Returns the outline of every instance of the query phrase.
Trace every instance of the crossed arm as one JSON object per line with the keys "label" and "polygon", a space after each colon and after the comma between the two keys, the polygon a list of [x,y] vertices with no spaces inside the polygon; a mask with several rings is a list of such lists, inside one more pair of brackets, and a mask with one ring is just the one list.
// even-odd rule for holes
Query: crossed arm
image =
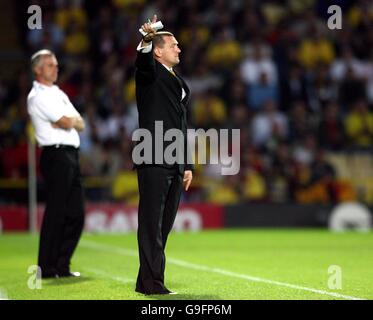
{"label": "crossed arm", "polygon": [[52,123],[52,126],[55,128],[59,128],[67,130],[74,128],[75,129],[78,131],[83,131],[85,127],[85,123],[82,117],[80,116],[72,117],[62,116],[59,120],[54,123]]}

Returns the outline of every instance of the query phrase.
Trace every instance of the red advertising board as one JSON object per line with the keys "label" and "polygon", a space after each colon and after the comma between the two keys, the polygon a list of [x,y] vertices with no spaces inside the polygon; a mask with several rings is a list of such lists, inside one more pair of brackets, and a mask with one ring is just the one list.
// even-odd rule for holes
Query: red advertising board
{"label": "red advertising board", "polygon": [[27,207],[21,206],[11,205],[6,206],[0,206],[0,231],[20,231],[27,230],[28,226],[28,211]]}
{"label": "red advertising board", "polygon": [[[86,206],[85,227],[85,231],[90,232],[119,232],[117,233],[137,231],[137,207],[131,207],[123,205],[119,203],[88,203]],[[174,231],[196,231],[204,229],[219,228],[223,227],[223,207],[209,204],[200,204],[186,205],[180,206],[174,225]],[[28,226],[28,219],[27,208],[23,206],[0,206],[0,231],[26,231]],[[40,227],[44,206],[38,206],[38,226]]]}

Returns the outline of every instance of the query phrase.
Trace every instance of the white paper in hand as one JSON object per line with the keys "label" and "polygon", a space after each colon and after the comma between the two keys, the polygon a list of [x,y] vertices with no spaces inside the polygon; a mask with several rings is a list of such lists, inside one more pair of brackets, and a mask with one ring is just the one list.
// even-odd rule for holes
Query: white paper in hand
{"label": "white paper in hand", "polygon": [[[164,27],[161,21],[158,21],[152,24],[151,25],[152,29],[156,32]],[[139,31],[144,37],[147,33],[140,28]]]}

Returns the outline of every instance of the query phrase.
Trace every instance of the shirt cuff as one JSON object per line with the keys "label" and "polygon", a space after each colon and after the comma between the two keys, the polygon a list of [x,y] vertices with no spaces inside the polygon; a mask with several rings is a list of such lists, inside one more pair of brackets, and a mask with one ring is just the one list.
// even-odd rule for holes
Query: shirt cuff
{"label": "shirt cuff", "polygon": [[145,46],[141,46],[142,42],[142,40],[137,47],[137,50],[138,52],[147,53],[151,52],[152,48],[152,43],[149,44],[151,45]]}

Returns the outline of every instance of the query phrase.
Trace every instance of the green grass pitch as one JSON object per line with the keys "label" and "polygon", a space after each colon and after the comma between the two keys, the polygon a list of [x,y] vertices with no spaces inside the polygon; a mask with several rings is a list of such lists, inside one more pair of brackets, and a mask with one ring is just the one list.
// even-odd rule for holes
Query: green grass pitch
{"label": "green grass pitch", "polygon": [[84,234],[73,257],[72,270],[82,272],[82,277],[78,279],[67,278],[63,279],[43,280],[40,289],[34,288],[33,274],[28,272],[29,266],[35,265],[38,245],[38,236],[24,233],[0,234],[0,292],[3,298],[32,300],[47,299],[117,299],[121,300],[154,299],[234,300],[307,299],[373,299],[373,233],[332,233],[326,230],[304,229],[233,229],[229,230],[207,231],[192,233],[171,233],[166,250],[167,261],[165,279],[166,286],[179,294],[168,296],[144,296],[133,291],[139,264],[138,260],[136,234]]}

